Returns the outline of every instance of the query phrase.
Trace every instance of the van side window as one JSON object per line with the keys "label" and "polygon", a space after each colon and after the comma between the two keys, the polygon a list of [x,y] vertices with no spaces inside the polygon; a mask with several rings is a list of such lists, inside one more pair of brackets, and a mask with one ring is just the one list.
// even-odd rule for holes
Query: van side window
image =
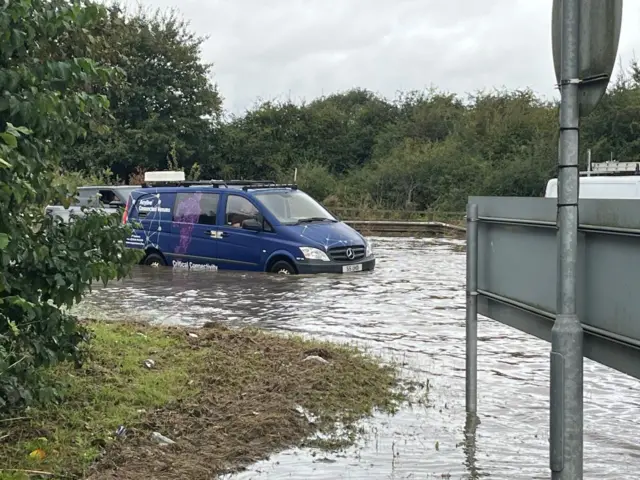
{"label": "van side window", "polygon": [[77,204],[84,205],[92,206],[93,207],[100,206],[101,203],[100,194],[98,190],[84,188],[78,191],[78,199]]}
{"label": "van side window", "polygon": [[100,200],[101,206],[108,206],[111,202],[120,200],[119,199],[113,190],[99,190]]}
{"label": "van side window", "polygon": [[206,225],[215,225],[217,220],[217,209],[219,201],[219,194],[203,193],[198,192],[194,193],[177,193],[176,198],[173,215],[173,221],[183,223],[194,223]]}
{"label": "van side window", "polygon": [[227,197],[226,210],[226,224],[241,229],[243,220],[252,219],[259,220],[259,212],[255,206],[250,201],[243,197],[236,195],[230,195]]}

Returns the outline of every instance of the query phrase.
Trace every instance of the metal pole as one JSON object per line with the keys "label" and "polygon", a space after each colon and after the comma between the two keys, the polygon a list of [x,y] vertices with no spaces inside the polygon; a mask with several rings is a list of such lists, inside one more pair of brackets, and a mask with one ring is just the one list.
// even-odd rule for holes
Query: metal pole
{"label": "metal pole", "polygon": [[550,460],[551,478],[555,480],[581,480],[583,476],[583,330],[576,311],[576,273],[578,238],[578,201],[579,179],[578,157],[579,131],[579,85],[578,44],[579,38],[580,0],[563,0],[560,127],[559,156],[559,188],[557,204],[558,244],[558,269],[557,314],[552,333],[550,407]]}
{"label": "metal pole", "polygon": [[467,255],[466,306],[466,413],[475,415],[477,412],[477,291],[478,269],[478,204],[468,204],[467,209]]}

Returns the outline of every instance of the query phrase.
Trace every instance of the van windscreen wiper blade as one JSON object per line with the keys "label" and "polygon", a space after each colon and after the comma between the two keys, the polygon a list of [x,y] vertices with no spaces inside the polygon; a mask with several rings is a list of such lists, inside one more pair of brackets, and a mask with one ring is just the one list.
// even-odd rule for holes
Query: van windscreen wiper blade
{"label": "van windscreen wiper blade", "polygon": [[337,220],[325,217],[311,217],[307,218],[298,219],[297,224],[309,223],[314,222],[326,221],[337,222]]}

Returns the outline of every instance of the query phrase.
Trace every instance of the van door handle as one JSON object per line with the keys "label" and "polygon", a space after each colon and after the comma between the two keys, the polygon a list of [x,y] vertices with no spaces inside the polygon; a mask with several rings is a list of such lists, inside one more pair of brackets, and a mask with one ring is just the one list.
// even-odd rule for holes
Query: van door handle
{"label": "van door handle", "polygon": [[222,237],[228,237],[229,235],[229,233],[222,231],[224,232],[219,232],[219,236]]}

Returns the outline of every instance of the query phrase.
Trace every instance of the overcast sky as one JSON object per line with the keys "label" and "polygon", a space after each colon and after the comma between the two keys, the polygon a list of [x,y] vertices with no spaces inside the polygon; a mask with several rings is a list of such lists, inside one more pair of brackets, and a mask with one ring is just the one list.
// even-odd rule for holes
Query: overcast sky
{"label": "overcast sky", "polygon": [[[142,5],[161,8],[176,7],[190,23],[193,30],[210,37],[203,48],[203,60],[214,63],[214,78],[224,99],[225,110],[240,114],[260,99],[307,99],[354,87],[363,87],[392,98],[399,91],[422,89],[435,86],[442,90],[461,94],[494,87],[520,88],[527,87],[548,98],[557,96],[551,53],[551,0],[141,0]],[[625,0],[618,62],[626,67],[640,47],[640,1]]]}

